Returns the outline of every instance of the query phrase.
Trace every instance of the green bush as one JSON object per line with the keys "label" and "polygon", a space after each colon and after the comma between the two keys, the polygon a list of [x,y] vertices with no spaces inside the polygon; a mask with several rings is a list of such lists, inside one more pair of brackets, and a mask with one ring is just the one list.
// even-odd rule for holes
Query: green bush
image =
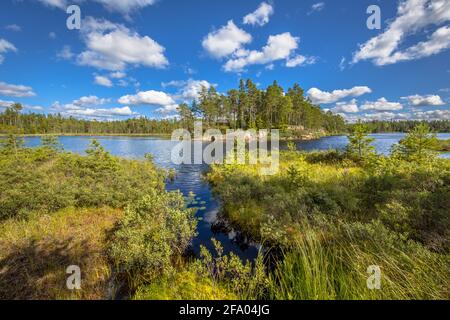
{"label": "green bush", "polygon": [[16,153],[4,148],[0,150],[0,220],[12,217],[27,217],[30,212],[34,211],[53,212],[66,207],[96,207],[109,206],[115,208],[123,208],[131,201],[135,201],[152,190],[164,191],[164,173],[156,168],[151,161],[124,160],[112,156],[101,148],[98,144],[94,143],[90,148],[87,157],[72,153],[59,153],[52,148],[46,147],[29,149],[21,147]]}
{"label": "green bush", "polygon": [[126,274],[129,285],[133,288],[142,283],[150,281],[161,275],[169,275],[173,270],[172,259],[181,256],[189,246],[192,239],[196,234],[197,221],[194,215],[194,210],[186,208],[186,203],[181,193],[177,192],[159,192],[152,190],[140,200],[134,202],[128,206],[111,242],[110,255],[119,272]]}

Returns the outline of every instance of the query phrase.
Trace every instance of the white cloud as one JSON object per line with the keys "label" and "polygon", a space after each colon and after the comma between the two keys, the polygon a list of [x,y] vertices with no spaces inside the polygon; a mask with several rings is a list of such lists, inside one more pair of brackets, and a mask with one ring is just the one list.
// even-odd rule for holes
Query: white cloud
{"label": "white cloud", "polygon": [[164,92],[158,91],[150,90],[143,92],[139,92],[135,95],[127,95],[122,97],[117,101],[121,104],[134,105],[140,105],[144,104],[149,105],[155,105],[166,106],[175,104],[173,98]]}
{"label": "white cloud", "polygon": [[1,39],[0,37],[0,63],[1,65],[4,59],[3,54],[9,52],[7,51],[17,52],[17,48],[11,43],[4,39]]}
{"label": "white cloud", "polygon": [[110,77],[116,79],[121,79],[125,77],[126,77],[126,73],[118,71],[116,72],[110,73]]}
{"label": "white cloud", "polygon": [[21,26],[20,26],[16,24],[11,24],[6,26],[5,25],[5,29],[16,32],[20,32],[22,30]]}
{"label": "white cloud", "polygon": [[74,109],[66,108],[63,112],[59,112],[64,116],[71,116],[79,118],[92,118],[97,119],[101,118],[124,117],[128,116],[137,115],[127,106],[119,108],[119,107],[107,109],[105,108],[101,108],[97,109],[93,108],[86,108]]}
{"label": "white cloud", "polygon": [[73,101],[72,103],[77,106],[84,107],[86,106],[101,105],[106,103],[109,102],[109,99],[101,98],[97,98],[99,97],[91,95],[89,96],[85,96],[81,97],[78,99]]}
{"label": "white cloud", "polygon": [[185,100],[192,101],[190,100],[198,99],[201,91],[202,87],[204,87],[208,89],[215,85],[212,84],[205,80],[193,80],[191,79],[187,81],[186,85],[182,88],[181,93],[182,98]]}
{"label": "white cloud", "polygon": [[66,9],[68,5],[66,0],[37,0],[47,6],[54,7],[65,10]]}
{"label": "white cloud", "polygon": [[316,3],[311,6],[311,10],[307,13],[309,14],[313,14],[311,13],[322,11],[325,7],[325,3],[323,2],[318,2],[320,3]]}
{"label": "white cloud", "polygon": [[290,67],[291,68],[304,65],[308,65],[313,64],[316,62],[316,58],[314,57],[306,57],[302,55],[298,55],[286,61],[286,67]]}
{"label": "white cloud", "polygon": [[[26,104],[22,104],[23,109],[25,110],[38,111],[42,111],[44,108],[40,106],[30,105]],[[11,105],[15,103],[14,101],[8,101],[0,100],[0,108],[7,108],[11,106]]]}
{"label": "white cloud", "polygon": [[336,90],[330,92],[322,91],[317,88],[313,88],[309,89],[307,93],[309,98],[311,99],[312,103],[317,104],[327,104],[334,103],[345,98],[350,97],[356,97],[373,92],[370,88],[366,86],[356,86],[350,89]]}
{"label": "white cloud", "polygon": [[407,100],[410,105],[415,106],[441,106],[446,104],[444,102],[439,95],[427,95],[423,96],[419,95],[411,95],[413,96],[402,97],[402,99]]}
{"label": "white cloud", "polygon": [[12,101],[8,101],[0,100],[0,107],[5,108],[9,107],[13,104],[15,103]]}
{"label": "white cloud", "polygon": [[128,15],[133,12],[143,8],[147,6],[153,5],[156,1],[157,0],[95,0],[95,1],[100,3],[107,9],[111,11],[114,11],[119,12],[123,14]]}
{"label": "white cloud", "polygon": [[377,65],[381,66],[395,63],[401,61],[413,60],[434,55],[450,47],[450,28],[447,26],[441,27],[434,32],[427,40],[411,46],[401,51],[399,47],[409,35],[412,35],[432,25],[438,25],[450,20],[450,1],[446,0],[436,0],[432,1],[424,0],[402,0],[399,5],[397,16],[389,25],[385,32],[377,36],[372,38],[360,46],[359,50],[353,55],[353,63],[365,60],[370,60]]}
{"label": "white cloud", "polygon": [[50,32],[48,36],[49,36],[50,39],[56,39],[57,37],[56,33],[54,32]]}
{"label": "white cloud", "polygon": [[99,85],[107,87],[112,87],[113,85],[112,81],[108,78],[104,76],[95,75],[95,80],[94,82]]}
{"label": "white cloud", "polygon": [[367,101],[362,105],[361,106],[361,110],[388,111],[395,111],[403,109],[403,107],[401,103],[395,102],[390,102],[388,101],[383,97],[373,102]]}
{"label": "white cloud", "polygon": [[57,53],[57,58],[65,60],[69,60],[73,58],[74,57],[74,53],[72,51],[70,46],[66,45]]}
{"label": "white cloud", "polygon": [[174,96],[175,99],[183,100],[185,102],[190,102],[194,100],[199,98],[200,93],[203,86],[207,89],[211,88],[216,86],[216,84],[212,84],[205,80],[198,80],[190,79],[185,81],[183,80],[174,80],[166,83],[162,83],[162,87],[175,87],[180,88]]}
{"label": "white cloud", "polygon": [[345,65],[346,59],[345,57],[342,57],[340,63],[339,62],[339,67],[340,71],[343,71],[345,69]]}
{"label": "white cloud", "polygon": [[355,113],[359,112],[359,110],[356,99],[353,99],[349,102],[338,102],[334,108],[330,109],[331,112],[336,113]]}
{"label": "white cloud", "polygon": [[118,117],[125,117],[134,116],[138,114],[131,110],[129,106],[109,108],[95,108],[95,106],[102,105],[110,101],[109,99],[99,98],[96,96],[85,96],[66,104],[60,104],[59,102],[55,102],[51,107],[53,111],[57,112],[66,117],[72,116],[78,118],[109,120],[114,119]]}
{"label": "white cloud", "polygon": [[166,115],[171,113],[176,112],[179,106],[178,104],[171,104],[173,105],[168,105],[161,108],[156,109],[156,112]]}
{"label": "white cloud", "polygon": [[123,71],[127,65],[140,66],[144,66],[156,68],[165,68],[169,63],[167,59],[164,55],[165,48],[160,45],[148,36],[142,36],[120,24],[115,24],[106,20],[99,20],[89,17],[83,21],[81,31],[87,50],[78,55],[77,60],[79,64],[112,71]]}
{"label": "white cloud", "polygon": [[224,70],[230,72],[242,72],[246,66],[257,64],[268,64],[278,60],[288,59],[291,55],[298,47],[299,37],[294,37],[288,32],[280,34],[269,36],[266,47],[265,45],[261,51],[251,50],[253,51],[245,50],[240,50],[235,53],[232,59],[228,60],[224,66]]}
{"label": "white cloud", "polygon": [[[103,5],[107,10],[121,13],[127,16],[133,12],[155,3],[155,0],[91,0],[91,1],[99,3]],[[66,0],[37,0],[44,4],[51,7],[55,7],[64,10],[68,7],[70,3]],[[82,2],[82,0],[75,0],[76,3]]]}
{"label": "white cloud", "polygon": [[264,2],[262,2],[258,8],[254,12],[247,15],[243,18],[243,23],[246,24],[262,26],[268,23],[270,17],[274,12],[273,6]]}
{"label": "white cloud", "polygon": [[417,119],[424,120],[450,120],[450,110],[431,110],[433,111],[419,112],[415,112],[413,116]]}
{"label": "white cloud", "polygon": [[0,82],[0,95],[14,97],[31,97],[36,95],[31,87],[22,85],[17,85],[9,84],[4,82]]}
{"label": "white cloud", "polygon": [[243,30],[237,27],[231,19],[226,25],[217,30],[210,33],[203,39],[202,44],[203,47],[208,53],[217,58],[222,58],[231,54],[242,48],[242,46],[252,41],[252,36]]}

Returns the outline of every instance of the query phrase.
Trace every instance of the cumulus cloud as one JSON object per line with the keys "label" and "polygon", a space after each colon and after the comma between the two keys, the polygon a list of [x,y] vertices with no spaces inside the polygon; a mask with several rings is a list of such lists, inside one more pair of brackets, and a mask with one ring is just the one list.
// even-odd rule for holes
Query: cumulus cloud
{"label": "cumulus cloud", "polygon": [[359,112],[359,110],[356,99],[353,99],[349,102],[338,102],[334,108],[330,109],[331,112],[336,113],[355,113]]}
{"label": "cumulus cloud", "polygon": [[175,104],[173,98],[164,92],[160,91],[149,90],[149,91],[138,92],[136,95],[127,95],[122,97],[117,101],[121,104],[134,105],[155,105],[166,106]]}
{"label": "cumulus cloud", "polygon": [[186,80],[175,80],[168,82],[162,83],[163,88],[172,87],[178,88],[177,92],[173,95],[172,95],[174,99],[183,101],[188,103],[199,98],[200,93],[203,87],[207,89],[217,86],[216,84],[212,84],[205,80],[198,80],[190,79]]}
{"label": "cumulus cloud", "polygon": [[[44,108],[41,106],[32,105],[26,104],[22,104],[22,106],[24,110],[35,111],[42,111]],[[0,108],[6,108],[10,107],[15,103],[17,102],[11,101],[10,101],[0,100]]]}
{"label": "cumulus cloud", "polygon": [[108,100],[110,99],[100,98],[96,97],[98,96],[91,95],[89,96],[85,96],[81,97],[78,99],[73,101],[73,104],[77,106],[83,107],[90,106],[102,105],[110,101]]}
{"label": "cumulus cloud", "polygon": [[4,60],[4,58],[3,54],[9,52],[7,51],[17,52],[17,48],[11,43],[4,39],[1,39],[0,37],[0,63],[1,65]]}
{"label": "cumulus cloud", "polygon": [[388,100],[383,97],[373,102],[369,101],[367,101],[362,105],[361,106],[361,110],[365,110],[384,111],[395,111],[403,109],[403,107],[401,103],[396,102],[392,102],[386,101]]}
{"label": "cumulus cloud", "polygon": [[218,58],[222,58],[231,54],[242,48],[242,46],[252,41],[252,36],[243,30],[237,27],[231,19],[226,25],[217,30],[210,33],[203,39],[202,44],[203,48],[212,56]]}
{"label": "cumulus cloud", "polygon": [[433,110],[431,111],[427,111],[423,112],[419,111],[414,113],[414,117],[417,119],[424,120],[450,120],[450,110]]}
{"label": "cumulus cloud", "polygon": [[373,92],[370,88],[366,86],[356,86],[350,89],[335,90],[330,92],[323,91],[317,88],[312,88],[308,90],[307,94],[308,96],[314,104],[327,104],[334,103],[340,100],[344,99],[348,97],[356,97]]}
{"label": "cumulus cloud", "polygon": [[169,63],[167,59],[164,55],[165,48],[149,37],[147,36],[142,36],[120,24],[115,24],[106,20],[99,20],[89,17],[83,21],[81,31],[87,50],[78,55],[77,60],[79,64],[112,71],[123,71],[127,65],[138,66],[144,66],[156,68],[165,68]]}
{"label": "cumulus cloud", "polygon": [[64,116],[71,116],[79,118],[92,118],[96,119],[103,118],[126,117],[137,115],[127,106],[123,107],[119,107],[107,109],[105,108],[86,108],[72,109],[66,107],[64,112],[60,112]]}
{"label": "cumulus cloud", "polygon": [[66,117],[73,116],[71,117],[81,118],[92,119],[111,120],[120,117],[128,117],[138,115],[138,114],[132,111],[129,106],[108,108],[96,108],[96,106],[102,105],[110,101],[109,99],[100,98],[90,95],[92,96],[85,96],[78,99],[72,101],[71,103],[63,104],[57,101],[50,107],[53,111],[57,112]]}
{"label": "cumulus cloud", "polygon": [[4,82],[0,82],[0,95],[4,96],[17,97],[31,97],[36,95],[31,87],[22,85],[17,85],[9,84]]}
{"label": "cumulus cloud", "polygon": [[12,101],[10,101],[0,100],[0,106],[1,108],[5,108],[9,107],[13,104],[15,103]]}
{"label": "cumulus cloud", "polygon": [[113,85],[112,81],[107,77],[105,76],[96,75],[94,79],[94,82],[99,85],[107,87],[112,87]]}
{"label": "cumulus cloud", "polygon": [[302,55],[298,55],[291,58],[286,61],[286,67],[292,68],[295,67],[300,66],[313,64],[316,62],[316,58],[314,57],[306,57]]}
{"label": "cumulus cloud", "polygon": [[254,50],[238,50],[230,60],[228,60],[224,66],[224,70],[230,72],[240,72],[244,70],[246,66],[258,64],[269,64],[275,61],[280,60],[288,59],[291,55],[298,47],[299,37],[294,37],[288,32],[280,34],[269,36],[267,43],[260,51]]}
{"label": "cumulus cloud", "polygon": [[263,1],[260,5],[254,12],[247,15],[243,18],[243,23],[246,24],[262,26],[268,23],[270,17],[274,12],[273,6]]}
{"label": "cumulus cloud", "polygon": [[178,104],[171,104],[173,105],[169,105],[156,109],[156,112],[166,115],[172,113],[176,112],[179,106]]}
{"label": "cumulus cloud", "polygon": [[445,105],[445,103],[441,98],[439,95],[427,95],[423,96],[419,95],[411,95],[413,96],[402,97],[402,99],[407,100],[410,105],[413,106],[440,106]]}
{"label": "cumulus cloud", "polygon": [[423,0],[404,0],[400,2],[396,18],[391,22],[385,32],[372,38],[360,46],[359,50],[353,55],[353,63],[365,60],[373,61],[374,64],[381,66],[396,63],[401,61],[414,60],[436,54],[450,47],[450,28],[446,26],[441,27],[434,31],[428,39],[402,50],[398,48],[405,40],[409,36],[414,34],[430,26],[442,24],[450,20],[450,2],[447,0],[437,0],[433,1]]}

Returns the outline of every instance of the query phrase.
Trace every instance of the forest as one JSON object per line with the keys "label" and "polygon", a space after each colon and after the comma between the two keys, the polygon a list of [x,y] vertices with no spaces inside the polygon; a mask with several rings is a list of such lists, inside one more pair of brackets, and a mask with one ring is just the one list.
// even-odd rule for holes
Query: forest
{"label": "forest", "polygon": [[[172,119],[150,119],[144,116],[121,120],[103,121],[70,117],[65,117],[60,114],[23,113],[23,108],[21,104],[15,103],[0,113],[0,134],[14,133],[19,134],[86,134],[93,135],[98,134],[139,135],[160,134],[169,135],[176,129],[181,127],[192,130],[194,121],[202,119],[205,129],[213,127],[223,129],[280,129],[285,137],[300,138],[306,133],[320,133],[324,135],[344,134],[350,131],[354,124],[346,124],[343,118],[330,112],[325,112],[318,106],[311,103],[300,86],[296,83],[286,91],[275,82],[262,91],[253,81],[249,79],[240,81],[238,89],[231,89],[225,94],[219,94],[213,85],[209,89],[203,86],[198,98],[190,104],[184,103],[180,104],[177,111],[177,117]],[[366,123],[372,133],[393,132],[407,132],[424,121],[373,121]],[[434,132],[450,132],[450,120],[440,120],[426,122]]]}
{"label": "forest", "polygon": [[178,112],[179,117],[175,120],[158,120],[141,117],[124,120],[108,121],[87,120],[70,117],[64,117],[59,114],[21,114],[22,107],[19,103],[13,105],[0,114],[0,133],[6,133],[14,130],[24,134],[169,134],[178,127],[191,128],[195,120],[203,120],[205,127],[231,128],[235,129],[262,128],[276,128],[284,130],[322,130],[330,134],[343,132],[347,129],[343,118],[328,112],[323,112],[320,107],[312,104],[304,95],[304,90],[296,84],[286,92],[275,82],[264,90],[260,90],[251,80],[245,81],[241,80],[239,88],[230,90],[225,94],[219,94],[214,87],[209,88],[203,87],[197,100],[192,101],[190,105],[183,103],[179,105]]}

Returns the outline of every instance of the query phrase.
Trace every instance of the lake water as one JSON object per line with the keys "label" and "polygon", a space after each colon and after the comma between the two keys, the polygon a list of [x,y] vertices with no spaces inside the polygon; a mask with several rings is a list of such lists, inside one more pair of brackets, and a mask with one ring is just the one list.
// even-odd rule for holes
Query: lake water
{"label": "lake water", "polygon": [[[175,180],[167,183],[167,191],[180,190],[185,196],[192,192],[196,195],[199,209],[197,215],[200,219],[198,226],[198,234],[193,243],[193,250],[195,254],[199,253],[200,245],[213,249],[210,239],[215,238],[223,243],[225,253],[233,252],[244,259],[253,259],[257,254],[259,246],[251,242],[238,232],[218,223],[217,215],[220,207],[219,203],[213,195],[210,187],[203,179],[203,172],[208,169],[208,165],[174,165],[171,161],[171,150],[178,143],[166,139],[150,137],[59,137],[65,150],[83,154],[92,139],[97,139],[105,149],[115,156],[134,159],[143,159],[146,153],[151,153],[154,157],[154,162],[161,167],[169,169],[175,169],[177,173]],[[345,136],[332,136],[310,141],[300,141],[296,142],[298,150],[317,150],[344,149],[348,141]],[[397,134],[375,134],[371,136],[376,139],[373,144],[379,153],[388,154],[391,147],[405,135]],[[39,137],[26,137],[26,146],[31,147],[37,146],[41,143]],[[439,139],[450,139],[450,133],[438,134]],[[286,148],[286,142],[280,142],[280,149]],[[450,154],[443,155],[450,158]]]}

